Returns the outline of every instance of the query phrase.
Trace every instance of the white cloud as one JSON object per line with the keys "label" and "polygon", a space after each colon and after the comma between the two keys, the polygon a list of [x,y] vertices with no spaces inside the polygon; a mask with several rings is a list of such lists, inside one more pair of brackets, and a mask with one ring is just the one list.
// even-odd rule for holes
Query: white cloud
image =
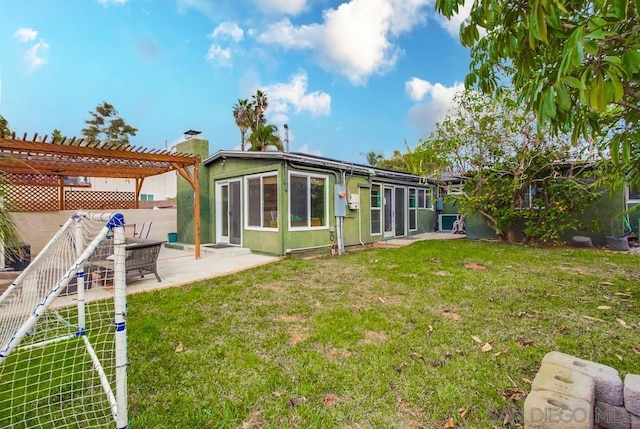
{"label": "white cloud", "polygon": [[420,100],[426,100],[411,107],[408,113],[407,121],[421,132],[425,134],[433,130],[435,124],[444,119],[447,113],[452,106],[455,94],[464,90],[464,84],[457,83],[450,87],[445,86],[439,83],[431,84],[430,82],[415,78],[407,82],[407,84],[415,80],[420,81],[412,87],[416,91],[415,95],[421,94]]}
{"label": "white cloud", "polygon": [[47,50],[50,46],[43,40],[41,40],[25,52],[25,61],[27,64],[28,70],[32,71],[42,66],[46,63],[46,59],[42,56],[43,52]]}
{"label": "white cloud", "polygon": [[292,151],[302,153],[313,155],[320,156],[322,156],[322,151],[318,149],[311,149],[308,144],[303,144],[303,145]]}
{"label": "white cloud", "polygon": [[127,3],[127,0],[96,0],[100,3],[104,5],[113,4],[123,4]]}
{"label": "white cloud", "polygon": [[460,27],[463,22],[469,17],[473,4],[473,0],[466,0],[463,6],[459,8],[458,13],[452,16],[449,20],[439,15],[438,21],[441,27],[445,29],[451,36],[455,38],[459,38]]}
{"label": "white cloud", "polygon": [[213,31],[209,37],[214,39],[221,38],[226,39],[230,39],[237,43],[243,39],[244,32],[235,22],[225,21],[218,25]]}
{"label": "white cloud", "polygon": [[26,42],[31,41],[36,39],[38,32],[39,31],[29,28],[20,28],[14,33],[14,37],[20,41],[21,42]]}
{"label": "white cloud", "polygon": [[179,13],[185,13],[189,9],[193,9],[203,14],[213,20],[219,19],[219,13],[216,8],[215,5],[216,0],[177,0],[177,8]]}
{"label": "white cloud", "polygon": [[431,85],[429,82],[416,77],[414,77],[405,83],[405,89],[413,101],[421,101],[430,89]]}
{"label": "white cloud", "polygon": [[293,25],[289,19],[284,19],[271,25],[258,36],[258,41],[267,44],[276,44],[288,49],[306,49],[315,51],[320,64],[326,69],[335,71],[347,77],[352,84],[363,85],[373,73],[382,74],[396,65],[399,49],[393,42],[393,37],[409,31],[415,26],[425,20],[425,6],[432,3],[432,0],[350,0],[333,9],[323,11],[323,22],[297,26]]}
{"label": "white cloud", "polygon": [[308,92],[308,79],[306,73],[301,72],[294,75],[288,83],[279,83],[268,86],[263,89],[268,94],[269,100],[269,107],[267,111],[271,113],[270,117],[273,122],[280,123],[286,123],[288,119],[288,112],[291,107],[296,113],[305,112],[309,112],[312,116],[329,115],[331,104],[331,95],[320,91]]}
{"label": "white cloud", "polygon": [[307,5],[307,0],[257,0],[258,7],[264,12],[268,13],[277,14],[283,14],[295,16],[301,13],[306,9]]}
{"label": "white cloud", "polygon": [[220,66],[232,66],[231,55],[231,50],[228,48],[223,48],[219,45],[215,44],[212,44],[209,49],[207,55],[205,56],[206,60]]}

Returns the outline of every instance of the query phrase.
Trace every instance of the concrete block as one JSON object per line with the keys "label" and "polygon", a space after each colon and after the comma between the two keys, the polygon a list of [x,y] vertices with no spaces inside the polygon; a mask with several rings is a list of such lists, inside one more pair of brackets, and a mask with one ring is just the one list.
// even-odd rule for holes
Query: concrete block
{"label": "concrete block", "polygon": [[559,394],[551,391],[540,390],[538,391],[531,391],[525,400],[524,407],[524,429],[591,429],[593,426],[593,413],[592,404],[584,400]]}
{"label": "concrete block", "polygon": [[581,399],[593,404],[595,397],[595,380],[589,376],[566,367],[543,362],[532,383],[531,390],[545,390],[554,392],[563,395]]}
{"label": "concrete block", "polygon": [[565,367],[585,374],[593,378],[595,382],[595,399],[616,406],[624,406],[623,389],[623,383],[617,370],[611,367],[591,361],[585,360],[563,353],[554,351],[549,353],[543,358],[542,363],[549,363]]}
{"label": "concrete block", "polygon": [[602,427],[606,429],[631,429],[631,416],[627,410],[623,407],[614,406],[605,402],[596,400],[594,408],[594,422]]}
{"label": "concrete block", "polygon": [[631,413],[637,416],[640,416],[640,375],[630,374],[626,374],[624,382],[624,404],[626,409]]}

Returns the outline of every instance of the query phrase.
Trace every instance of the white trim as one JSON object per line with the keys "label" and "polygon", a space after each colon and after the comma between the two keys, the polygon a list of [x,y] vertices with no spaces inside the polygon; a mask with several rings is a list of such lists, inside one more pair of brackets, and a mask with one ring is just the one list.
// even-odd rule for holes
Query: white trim
{"label": "white trim", "polygon": [[[383,206],[384,197],[383,194],[383,185],[377,183],[373,183],[369,191],[369,206],[370,210],[369,225],[369,230],[370,236],[379,236],[383,235],[384,231]],[[372,213],[374,210],[379,212],[379,232],[374,233],[372,230]],[[379,190],[379,204],[376,208],[371,205],[371,201],[373,198],[372,191],[374,186],[377,186]]]}
{"label": "white trim", "polygon": [[[326,175],[295,170],[289,170],[288,175],[288,227],[289,231],[300,231],[323,230],[329,229],[329,176]],[[292,226],[292,215],[291,211],[292,207],[291,200],[292,195],[291,184],[291,176],[304,177],[307,179],[307,226]],[[324,225],[318,226],[311,226],[311,188],[310,179],[313,178],[324,179],[324,186],[325,190],[324,195]]]}
{"label": "white trim", "polygon": [[[418,230],[418,189],[414,187],[408,187],[407,190],[407,231],[409,232]],[[414,226],[415,226],[412,230],[411,225],[411,212],[413,209],[413,215],[415,219]],[[414,193],[414,207],[411,207],[411,194],[412,190]]]}
{"label": "white trim", "polygon": [[[244,226],[245,230],[266,231],[274,232],[279,230],[279,221],[281,217],[279,203],[279,196],[281,187],[280,184],[279,175],[277,171],[272,171],[270,172],[255,174],[244,176],[243,184],[245,189],[244,194]],[[262,214],[264,210],[263,208],[264,200],[264,186],[263,177],[272,177],[276,176],[276,188],[278,194],[276,200],[276,209],[278,217],[276,220],[278,222],[278,226],[274,227],[249,225],[249,180],[256,179],[260,179],[260,215],[261,224],[264,224],[264,220]]]}
{"label": "white trim", "polygon": [[630,187],[633,185],[626,184],[625,187],[625,199],[627,204],[638,204],[640,203],[640,199],[632,199],[629,197],[630,193]]}

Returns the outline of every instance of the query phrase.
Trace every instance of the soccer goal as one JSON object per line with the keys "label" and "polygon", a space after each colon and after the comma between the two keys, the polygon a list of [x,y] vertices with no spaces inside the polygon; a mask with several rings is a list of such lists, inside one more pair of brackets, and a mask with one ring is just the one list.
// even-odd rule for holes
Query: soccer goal
{"label": "soccer goal", "polygon": [[126,428],[128,424],[126,375],[127,367],[125,248],[124,217],[120,214],[95,214],[79,212],[71,216],[45,247],[0,297],[0,428]]}

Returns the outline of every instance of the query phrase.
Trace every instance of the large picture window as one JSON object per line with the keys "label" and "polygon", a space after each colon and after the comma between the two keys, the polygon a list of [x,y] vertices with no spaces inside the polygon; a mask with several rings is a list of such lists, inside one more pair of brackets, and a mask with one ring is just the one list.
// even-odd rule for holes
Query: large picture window
{"label": "large picture window", "polygon": [[245,207],[247,208],[247,227],[252,228],[278,228],[278,197],[277,174],[268,174],[270,175],[251,176],[246,178],[247,199]]}
{"label": "large picture window", "polygon": [[290,218],[290,228],[304,228],[325,227],[328,225],[327,206],[327,176],[308,175],[300,173],[291,173],[289,178]]}
{"label": "large picture window", "polygon": [[381,186],[375,184],[371,186],[371,202],[370,206],[371,216],[371,235],[375,235],[382,234],[382,218],[381,220],[382,203]]}

